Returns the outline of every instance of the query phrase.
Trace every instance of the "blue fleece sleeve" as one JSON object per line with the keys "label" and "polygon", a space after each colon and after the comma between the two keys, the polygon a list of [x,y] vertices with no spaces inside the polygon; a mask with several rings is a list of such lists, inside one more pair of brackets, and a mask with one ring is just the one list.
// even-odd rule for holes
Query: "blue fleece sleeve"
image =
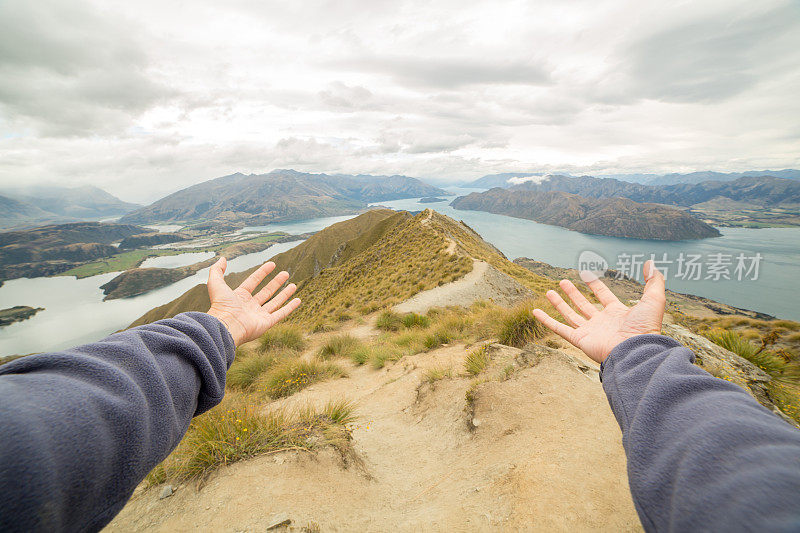
{"label": "blue fleece sleeve", "polygon": [[234,357],[234,342],[224,325],[209,314],[192,312],[109,336],[101,341],[61,352],[27,356],[0,367],[0,531],[97,531],[119,512],[143,478],[175,448],[187,430],[192,417],[218,404],[224,395],[225,375]]}
{"label": "blue fleece sleeve", "polygon": [[604,389],[623,433],[623,444],[627,455],[629,482],[635,505],[645,529],[651,531],[800,531],[800,432],[762,406],[739,386],[714,377],[693,364],[694,354],[674,340],[660,335],[642,335],[626,340],[615,348],[603,364],[602,375]]}

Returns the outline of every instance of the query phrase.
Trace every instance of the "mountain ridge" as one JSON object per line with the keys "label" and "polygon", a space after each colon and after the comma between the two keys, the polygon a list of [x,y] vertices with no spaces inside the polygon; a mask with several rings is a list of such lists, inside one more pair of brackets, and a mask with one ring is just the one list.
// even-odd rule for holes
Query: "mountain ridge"
{"label": "mountain ridge", "polygon": [[476,210],[533,220],[541,223],[559,226],[582,233],[617,237],[656,240],[676,240],[695,239],[720,236],[719,230],[677,209],[657,204],[635,202],[626,198],[588,198],[560,191],[541,191],[518,188],[506,189],[494,188],[486,191],[456,198],[450,205],[457,209]]}
{"label": "mountain ridge", "polygon": [[240,226],[253,225],[338,215],[354,214],[366,209],[368,203],[420,196],[444,194],[443,190],[426,184],[417,179],[399,175],[383,176],[331,174],[313,174],[283,169],[264,174],[249,174],[235,173],[191,186],[171,194],[122,218],[119,222],[132,223],[158,223],[208,220]]}

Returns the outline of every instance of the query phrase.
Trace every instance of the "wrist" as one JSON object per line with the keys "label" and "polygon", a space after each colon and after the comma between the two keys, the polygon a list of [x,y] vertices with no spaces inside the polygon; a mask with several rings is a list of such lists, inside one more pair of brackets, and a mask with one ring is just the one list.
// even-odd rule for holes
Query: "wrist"
{"label": "wrist", "polygon": [[240,322],[230,313],[217,309],[212,306],[206,313],[216,318],[224,325],[230,334],[234,342],[235,346],[239,346],[242,342],[244,335],[244,329]]}

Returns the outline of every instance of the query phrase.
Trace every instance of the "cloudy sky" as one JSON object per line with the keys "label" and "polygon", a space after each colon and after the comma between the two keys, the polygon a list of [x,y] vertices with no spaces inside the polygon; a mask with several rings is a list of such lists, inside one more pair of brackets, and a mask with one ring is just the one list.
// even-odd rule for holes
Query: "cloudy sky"
{"label": "cloudy sky", "polygon": [[603,173],[800,168],[800,4],[793,0],[650,1],[646,0],[483,0],[329,0],[198,0],[175,2],[167,0],[0,0],[0,186],[37,183],[96,184],[127,200],[145,202],[196,182],[238,171],[259,173],[279,168],[326,172],[401,173],[441,181],[460,181],[502,171],[555,171]]}

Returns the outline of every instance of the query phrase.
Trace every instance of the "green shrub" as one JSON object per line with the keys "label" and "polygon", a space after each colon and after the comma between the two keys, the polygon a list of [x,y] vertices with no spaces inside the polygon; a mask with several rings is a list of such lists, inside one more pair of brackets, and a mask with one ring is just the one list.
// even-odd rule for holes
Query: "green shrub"
{"label": "green shrub", "polygon": [[480,374],[485,369],[489,362],[488,346],[484,345],[477,349],[473,350],[467,354],[464,363],[465,369],[469,374],[474,375]]}
{"label": "green shrub", "polygon": [[363,346],[362,341],[348,334],[343,334],[331,337],[323,344],[317,354],[318,358],[325,360],[336,357],[349,357],[359,348]]}
{"label": "green shrub", "polygon": [[277,350],[285,349],[299,351],[305,347],[306,342],[302,331],[296,326],[289,324],[279,324],[271,328],[261,337],[260,346],[262,351]]}

